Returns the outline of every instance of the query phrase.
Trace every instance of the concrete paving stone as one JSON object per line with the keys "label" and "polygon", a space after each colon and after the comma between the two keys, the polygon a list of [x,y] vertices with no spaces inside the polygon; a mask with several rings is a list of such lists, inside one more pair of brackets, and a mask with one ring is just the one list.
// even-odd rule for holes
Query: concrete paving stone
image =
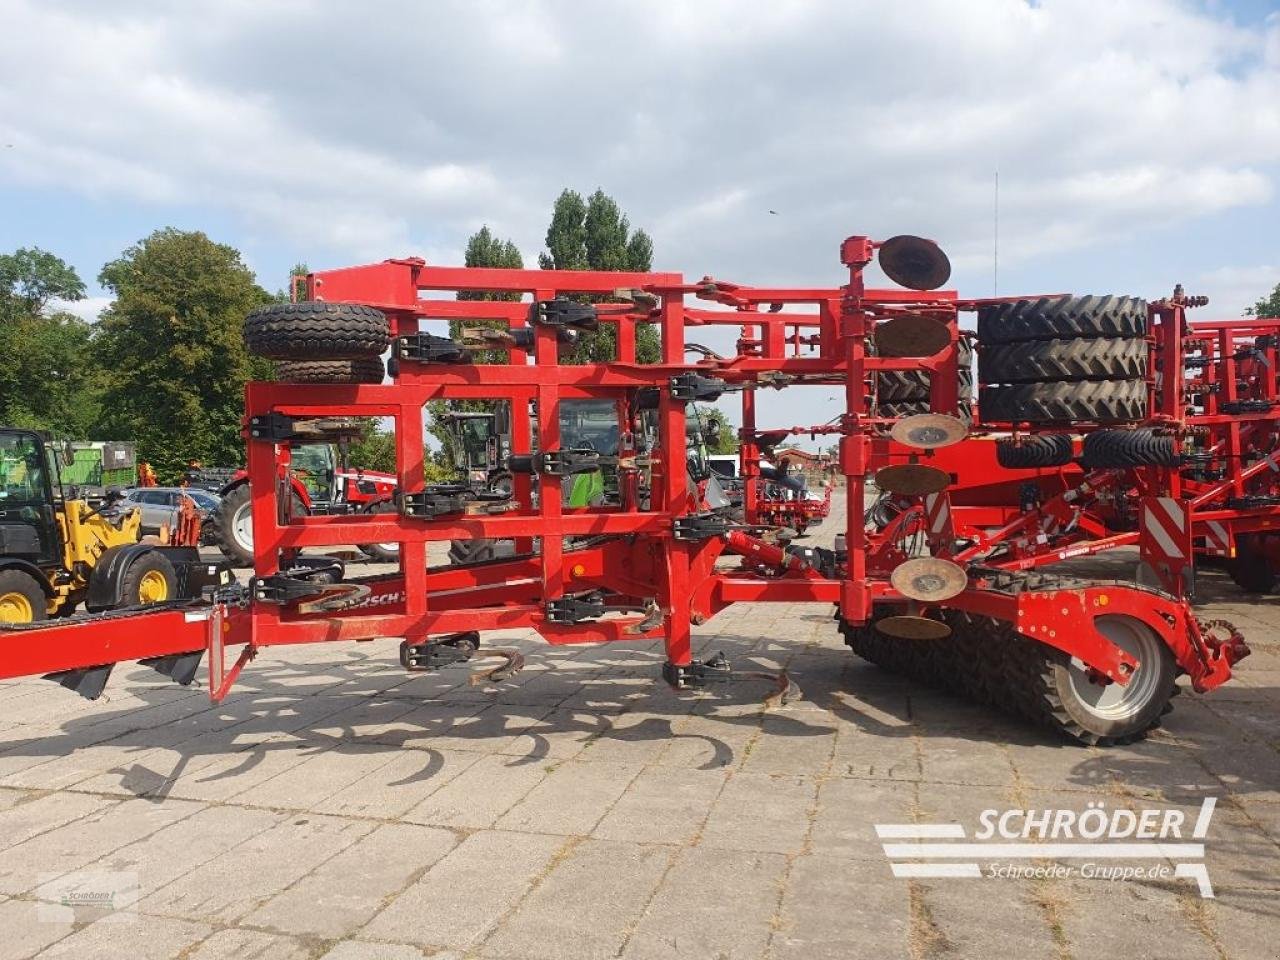
{"label": "concrete paving stone", "polygon": [[781,855],[695,847],[679,850],[676,862],[631,935],[622,955],[625,960],[702,960],[713,957],[722,960],[751,960],[763,957],[767,947],[779,898],[787,859]]}
{"label": "concrete paving stone", "polygon": [[[122,847],[84,866],[86,872],[100,871],[130,874],[137,880],[121,892],[112,903],[118,908],[131,907],[141,898],[155,892],[186,873],[194,870],[242,842],[277,825],[285,815],[276,812],[230,807],[207,807],[140,840]],[[36,890],[34,895],[46,899],[57,899],[57,880]]]}
{"label": "concrete paving stone", "polygon": [[374,829],[375,823],[307,814],[292,817],[236,846],[140,901],[141,912],[227,923],[233,923],[282,891],[330,858],[341,852]]}
{"label": "concrete paving stone", "polygon": [[698,835],[707,816],[708,811],[725,784],[728,774],[724,769],[708,771],[674,769],[662,767],[649,767],[640,774],[596,827],[592,835],[597,838],[622,841],[688,844]]}
{"label": "concrete paving stone", "polygon": [[1082,879],[1064,883],[1060,894],[1062,934],[1074,956],[1110,956],[1159,960],[1221,960],[1212,943],[1192,921],[1180,899],[1187,893],[1180,880],[1178,888],[1150,886],[1134,882],[1115,882]]}
{"label": "concrete paving stone", "polygon": [[923,781],[1002,787],[1011,784],[1014,779],[1014,771],[1003,745],[954,736],[935,735],[921,738],[919,745]]}
{"label": "concrete paving stone", "polygon": [[310,945],[292,938],[260,931],[240,929],[226,929],[215,932],[191,951],[183,955],[183,960],[309,960],[314,954]]}
{"label": "concrete paving stone", "polygon": [[642,769],[636,764],[597,763],[568,761],[554,766],[543,780],[497,822],[497,829],[584,836],[589,835]]}
{"label": "concrete paving stone", "polygon": [[92,862],[135,841],[152,834],[201,810],[202,804],[182,801],[172,801],[160,804],[142,800],[132,800],[105,806],[96,811],[42,833],[6,850],[0,860],[0,890],[14,894],[30,890],[42,883]]}
{"label": "concrete paving stone", "polygon": [[0,850],[23,842],[39,834],[87,816],[100,813],[115,804],[111,799],[72,793],[56,793],[37,795],[15,791],[3,791],[8,803],[0,813]]}
{"label": "concrete paving stone", "polygon": [[71,916],[59,921],[50,915],[46,905],[30,900],[18,900],[6,899],[0,902],[0,960],[25,960],[74,931],[75,926]]}
{"label": "concrete paving stone", "polygon": [[[537,724],[553,710],[551,706],[517,706],[504,703],[468,704],[463,707],[453,706],[454,715],[443,722],[436,711],[416,711],[405,716],[399,723],[412,727],[421,713],[423,719],[416,736],[405,740],[405,745],[441,749],[448,749],[484,753],[496,753],[507,748],[520,737],[521,733]],[[511,752],[527,752],[531,747],[526,747]]]}
{"label": "concrete paving stone", "polygon": [[1066,792],[1073,791],[1093,792],[1109,789],[1114,779],[1101,757],[1101,750],[1071,743],[1061,738],[1037,742],[1006,743],[1005,747],[1009,760],[1017,775],[1018,782],[1026,788]]}
{"label": "concrete paving stone", "polygon": [[119,960],[122,956],[133,960],[171,960],[176,957],[187,957],[190,948],[210,935],[212,928],[206,925],[170,918],[149,917],[123,922],[108,918],[100,920],[53,944],[37,955],[41,959],[64,958],[68,960]]}
{"label": "concrete paving stone", "polygon": [[1277,930],[1280,930],[1280,901],[1273,891],[1233,891],[1219,892],[1216,900],[1187,900],[1194,917],[1205,922],[1214,941],[1219,944],[1224,955],[1232,960],[1275,960]]}
{"label": "concrete paving stone", "polygon": [[369,941],[348,940],[338,944],[322,956],[319,960],[428,960],[462,960],[463,954],[451,952],[427,952],[415,946],[400,944],[377,943]]}
{"label": "concrete paving stone", "polygon": [[310,810],[340,791],[391,762],[398,755],[395,751],[380,746],[370,747],[354,744],[342,744],[331,748],[313,751],[302,763],[288,768],[275,776],[231,796],[232,801],[283,809]]}
{"label": "concrete paving stone", "polygon": [[808,831],[816,797],[816,782],[808,778],[744,773],[735,773],[725,786],[711,812],[703,831],[702,842],[706,846],[758,852],[796,853],[801,849]]}
{"label": "concrete paving stone", "polygon": [[413,749],[394,752],[391,760],[315,805],[314,809],[320,812],[342,815],[397,819],[481,759],[480,755],[467,752]]}
{"label": "concrete paving stone", "polygon": [[911,930],[910,896],[907,882],[892,879],[888,865],[817,855],[796,857],[786,888],[769,953],[770,958],[796,958],[800,960],[848,960],[850,956],[901,957],[921,955],[909,949]]}
{"label": "concrete paving stone", "polygon": [[653,762],[669,745],[674,724],[676,718],[646,713],[626,713],[611,718],[607,726],[585,743],[583,751],[577,755],[577,759],[645,764]]}
{"label": "concrete paving stone", "polygon": [[359,937],[429,947],[468,949],[489,933],[572,842],[562,837],[485,830],[472,835],[433,866],[422,878],[399,895],[361,930]]}
{"label": "concrete paving stone", "polygon": [[[673,853],[671,848],[586,839],[556,863],[507,920],[484,943],[480,951],[487,956],[556,960],[588,960],[616,956],[669,867]],[[580,897],[580,891],[590,891],[590,896]]]}
{"label": "concrete paving stone", "polygon": [[451,831],[401,824],[387,824],[376,829],[269,901],[246,918],[244,923],[298,935],[335,939],[343,938],[365,924],[382,906],[457,845],[460,838]]}
{"label": "concrete paving stone", "polygon": [[234,795],[241,795],[240,803],[252,803],[252,788],[306,761],[323,749],[317,745],[288,736],[272,740],[246,750],[232,752],[216,757],[210,762],[190,771],[184,771],[169,783],[164,795],[168,797],[195,799],[222,803]]}
{"label": "concrete paving stone", "polygon": [[735,716],[727,713],[715,712],[709,715],[695,714],[682,718],[673,725],[673,734],[664,751],[659,754],[656,761],[659,765],[702,770],[706,770],[738,764],[747,754],[749,745],[760,736],[759,716]]}
{"label": "concrete paving stone", "polygon": [[[930,952],[947,957],[1016,957],[1020,960],[1060,960],[1062,955],[1045,911],[1036,900],[1040,890],[1032,881],[952,878],[916,882],[917,924],[930,924],[939,939],[931,941]],[[890,883],[905,884],[905,880],[895,879]]]}
{"label": "concrete paving stone", "polygon": [[882,843],[875,830],[875,823],[913,823],[916,785],[908,782],[846,779],[829,779],[819,785],[817,810],[810,837],[810,848],[815,854],[884,861]]}
{"label": "concrete paving stone", "polygon": [[742,771],[752,773],[806,775],[815,775],[823,773],[833,754],[836,736],[835,728],[826,711],[798,708],[793,704],[766,713],[761,717],[760,735],[742,762]]}
{"label": "concrete paving stone", "polygon": [[470,829],[482,829],[490,827],[539,784],[547,775],[546,764],[541,761],[529,761],[503,755],[478,756],[475,763],[441,786],[403,815],[402,819],[416,823]]}

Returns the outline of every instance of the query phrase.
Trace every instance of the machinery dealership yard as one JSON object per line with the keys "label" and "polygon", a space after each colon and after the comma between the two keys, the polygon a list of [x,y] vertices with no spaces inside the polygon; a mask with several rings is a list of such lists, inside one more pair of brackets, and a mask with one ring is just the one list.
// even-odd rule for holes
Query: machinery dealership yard
{"label": "machinery dealership yard", "polygon": [[[947,956],[1273,958],[1280,880],[1274,867],[1280,836],[1280,608],[1273,599],[1245,600],[1220,571],[1200,573],[1198,613],[1247,627],[1254,651],[1231,684],[1205,697],[1183,691],[1162,729],[1145,742],[1102,749],[1074,745],[1001,714],[895,677],[857,658],[841,643],[829,610],[816,605],[752,604],[695,631],[699,657],[722,650],[740,666],[786,667],[805,697],[764,711],[760,681],[721,685],[704,694],[674,693],[656,677],[662,647],[649,641],[551,649],[521,630],[493,641],[518,645],[530,662],[515,682],[493,689],[470,688],[465,667],[426,675],[406,675],[388,644],[266,649],[225,702],[213,707],[204,690],[175,687],[144,667],[118,672],[102,701],[86,702],[35,678],[0,684],[0,957],[321,957],[381,960],[429,956],[514,958]],[[1153,883],[1094,879],[895,879],[875,833],[874,823],[973,822],[984,808],[1197,807],[1205,794],[1220,797],[1204,855],[1217,897],[1203,900],[1186,880]],[[111,911],[65,905],[75,884],[117,891]],[[844,525],[839,504],[814,539],[821,543]],[[1134,558],[1119,554],[1089,571],[1120,574]]]}

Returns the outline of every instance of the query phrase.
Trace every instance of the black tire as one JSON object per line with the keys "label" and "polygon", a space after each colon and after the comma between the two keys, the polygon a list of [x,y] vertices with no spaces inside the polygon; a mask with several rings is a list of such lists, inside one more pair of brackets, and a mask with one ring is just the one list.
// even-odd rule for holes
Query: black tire
{"label": "black tire", "polygon": [[1074,455],[1072,437],[1066,434],[1043,434],[1023,438],[1019,441],[1003,439],[996,441],[996,458],[999,465],[1006,468],[1020,469],[1062,466],[1071,462]]}
{"label": "black tire", "polygon": [[[388,563],[398,563],[400,554],[400,546],[398,542],[381,544],[377,543],[361,544],[360,548],[369,558],[377,562]],[[395,503],[390,500],[384,500],[371,505],[363,512],[372,514],[391,513],[396,513]]]}
{"label": "black tire", "polygon": [[[223,495],[218,507],[209,520],[211,539],[229,563],[236,567],[251,567],[253,563],[249,484],[245,481],[234,486]],[[303,502],[295,492],[292,496],[292,514],[303,515],[307,512]]]}
{"label": "black tire", "polygon": [[1122,380],[988,386],[981,389],[979,399],[979,414],[983,422],[992,423],[1018,422],[1041,423],[1087,421],[1106,423],[1141,421],[1147,414],[1147,389],[1145,380]]}
{"label": "black tire", "polygon": [[1103,296],[1065,296],[1020,300],[980,308],[976,329],[981,344],[1007,343],[1030,340],[1089,337],[1142,337],[1147,329],[1147,303],[1139,298],[1107,295]]}
{"label": "black tire", "polygon": [[386,316],[378,310],[361,305],[318,302],[270,304],[251,312],[245,319],[243,328],[246,347],[251,354],[278,360],[354,359],[382,355],[390,340],[390,328]]}
{"label": "black tire", "polygon": [[278,381],[289,383],[334,383],[357,384],[366,383],[379,384],[383,382],[384,366],[380,355],[347,360],[280,360],[275,363]]}
{"label": "black tire", "polygon": [[1124,380],[1144,378],[1147,367],[1147,342],[1140,338],[1123,339],[1101,338],[1097,339],[1042,340],[987,346],[980,351],[978,367],[980,381],[985,384],[1024,383],[1099,380]]}
{"label": "black tire", "polygon": [[121,581],[118,599],[114,609],[120,609],[173,600],[177,595],[177,574],[172,564],[162,553],[150,551],[135,559],[128,567]]}
{"label": "black tire", "polygon": [[1109,468],[1139,466],[1156,466],[1175,467],[1181,463],[1175,437],[1158,434],[1149,429],[1132,430],[1103,430],[1090,433],[1083,439],[1082,464],[1087,469]]}
{"label": "black tire", "polygon": [[42,621],[47,618],[47,605],[48,599],[42,586],[36,578],[27,572],[16,569],[0,570],[0,623],[26,623]]}
{"label": "black tire", "polygon": [[1265,548],[1265,535],[1247,534],[1236,537],[1237,556],[1228,561],[1227,570],[1231,578],[1240,589],[1249,594],[1268,594],[1277,592],[1277,586],[1280,579]]}
{"label": "black tire", "polygon": [[481,538],[451,541],[448,556],[451,563],[460,565],[480,563],[514,556],[515,546],[512,541]]}
{"label": "black tire", "polygon": [[[877,397],[881,404],[892,402],[914,400],[928,400],[930,392],[931,374],[923,370],[881,372],[877,376]],[[974,382],[972,366],[973,349],[968,339],[961,339],[958,343],[958,390],[961,401],[972,399]]]}
{"label": "black tire", "polygon": [[[913,400],[878,404],[876,409],[878,417],[898,419],[919,414],[933,413],[928,400]],[[972,402],[961,402],[958,407],[958,418],[967,425],[973,423],[973,413]]]}

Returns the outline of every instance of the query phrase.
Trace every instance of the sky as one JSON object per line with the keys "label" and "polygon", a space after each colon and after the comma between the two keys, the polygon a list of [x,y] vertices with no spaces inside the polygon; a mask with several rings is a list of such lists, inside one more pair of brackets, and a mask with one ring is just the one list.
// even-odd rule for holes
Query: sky
{"label": "sky", "polygon": [[93,282],[102,265],[160,226],[199,229],[238,248],[265,287],[279,289],[295,261],[321,269],[416,254],[438,264],[459,264],[467,236],[483,224],[516,242],[532,266],[558,192],[602,188],[655,240],[655,268],[760,285],[841,283],[838,244],[849,234],[929,236],[949,252],[962,296],[1054,292],[1168,295],[1176,282],[1212,301],[1199,318],[1233,318],[1280,281],[1280,0],[828,0],[741,4],[730,0],[367,2],[223,0],[213,6],[133,0],[0,0],[0,251],[37,245],[73,263],[94,294],[77,310],[90,317],[107,302]]}

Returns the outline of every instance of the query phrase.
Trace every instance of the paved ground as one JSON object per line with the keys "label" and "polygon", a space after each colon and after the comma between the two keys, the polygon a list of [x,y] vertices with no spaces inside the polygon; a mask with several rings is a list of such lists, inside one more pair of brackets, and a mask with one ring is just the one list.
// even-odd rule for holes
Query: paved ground
{"label": "paved ground", "polygon": [[[493,693],[467,687],[463,670],[409,677],[396,666],[392,644],[282,651],[256,660],[232,697],[218,707],[140,667],[119,672],[102,701],[90,704],[42,681],[0,683],[0,958],[418,958],[846,958],[850,957],[1275,958],[1280,940],[1280,695],[1280,598],[1245,605],[1217,571],[1206,571],[1200,583],[1208,614],[1232,617],[1246,627],[1256,651],[1232,686],[1204,698],[1187,693],[1158,736],[1140,745],[1103,751],[1068,745],[983,708],[909,685],[855,659],[840,645],[827,608],[797,604],[738,607],[698,632],[703,652],[722,650],[740,666],[787,667],[805,691],[805,700],[765,713],[763,684],[743,682],[704,696],[677,696],[654,679],[662,656],[653,644],[554,650],[515,635],[531,662],[516,682]],[[895,879],[875,836],[875,822],[959,821],[972,833],[982,809],[1178,806],[1193,818],[1204,796],[1219,797],[1205,852],[1218,899],[1202,900],[1187,880],[1109,882],[1102,880]]]}

